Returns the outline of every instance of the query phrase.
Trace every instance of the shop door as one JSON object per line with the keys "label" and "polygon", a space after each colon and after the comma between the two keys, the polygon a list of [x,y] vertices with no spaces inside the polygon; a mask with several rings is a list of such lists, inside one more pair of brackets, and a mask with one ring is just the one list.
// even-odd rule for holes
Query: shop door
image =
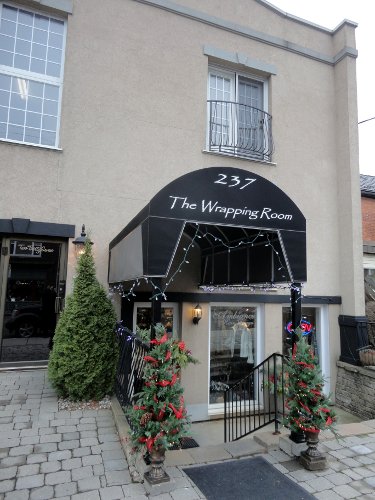
{"label": "shop door", "polygon": [[51,241],[7,238],[2,240],[1,249],[0,272],[0,331],[1,343],[0,362],[9,363],[48,360],[49,353],[58,315],[60,311],[65,293],[65,285],[67,254],[67,243],[59,241]]}

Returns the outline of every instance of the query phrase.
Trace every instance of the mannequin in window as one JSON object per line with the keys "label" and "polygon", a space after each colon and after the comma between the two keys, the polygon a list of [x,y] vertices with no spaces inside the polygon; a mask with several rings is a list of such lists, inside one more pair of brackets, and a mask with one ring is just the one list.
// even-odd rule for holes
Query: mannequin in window
{"label": "mannequin in window", "polygon": [[[254,364],[253,345],[254,344],[253,339],[253,331],[248,326],[247,322],[238,322],[233,326],[234,334],[234,338],[237,332],[240,334],[240,358],[247,358],[247,363]],[[233,351],[232,354],[233,357]]]}

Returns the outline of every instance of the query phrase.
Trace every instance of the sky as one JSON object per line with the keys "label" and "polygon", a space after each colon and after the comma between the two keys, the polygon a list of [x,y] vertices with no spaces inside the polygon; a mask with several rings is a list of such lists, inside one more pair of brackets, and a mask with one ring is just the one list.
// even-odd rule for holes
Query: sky
{"label": "sky", "polygon": [[[375,117],[375,60],[374,56],[375,44],[375,0],[268,0],[279,9],[330,29],[334,29],[343,19],[348,19],[357,23],[356,34],[356,43],[358,52],[357,65],[358,120],[358,122]],[[375,119],[359,125],[359,167],[361,173],[375,176],[375,158],[373,154],[375,139]]]}

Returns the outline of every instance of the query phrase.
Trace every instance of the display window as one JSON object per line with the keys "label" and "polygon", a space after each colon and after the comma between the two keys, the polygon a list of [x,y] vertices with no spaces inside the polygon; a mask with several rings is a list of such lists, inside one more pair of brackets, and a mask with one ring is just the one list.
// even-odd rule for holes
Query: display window
{"label": "display window", "polygon": [[[210,405],[222,405],[224,401],[224,391],[229,388],[248,375],[257,362],[257,307],[237,305],[212,305],[210,311],[210,372],[209,401]],[[248,394],[246,399],[253,400],[253,394]]]}
{"label": "display window", "polygon": [[[168,334],[175,339],[179,339],[178,322],[178,304],[174,303],[163,303],[161,310],[161,322],[165,329]],[[151,326],[151,304],[146,302],[144,303],[135,303],[134,308],[134,319],[133,323],[135,327],[142,329],[149,329]]]}

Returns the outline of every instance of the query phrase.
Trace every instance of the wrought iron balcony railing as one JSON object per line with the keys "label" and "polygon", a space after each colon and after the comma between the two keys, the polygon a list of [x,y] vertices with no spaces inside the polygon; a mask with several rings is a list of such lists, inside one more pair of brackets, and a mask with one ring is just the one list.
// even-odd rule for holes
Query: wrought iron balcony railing
{"label": "wrought iron balcony railing", "polygon": [[209,150],[215,152],[227,153],[232,155],[268,161],[270,162],[273,150],[272,127],[272,116],[269,114],[257,108],[234,102],[208,100],[209,110]]}

